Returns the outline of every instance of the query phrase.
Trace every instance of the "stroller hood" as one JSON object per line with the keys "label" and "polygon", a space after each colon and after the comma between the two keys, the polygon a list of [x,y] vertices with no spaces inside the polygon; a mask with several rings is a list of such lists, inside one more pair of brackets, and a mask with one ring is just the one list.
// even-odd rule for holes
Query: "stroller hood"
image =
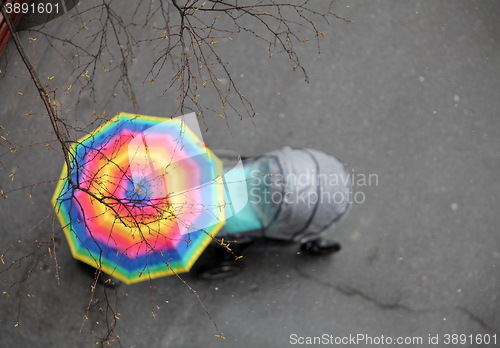
{"label": "stroller hood", "polygon": [[335,157],[314,149],[286,147],[244,162],[247,175],[249,192],[249,200],[261,222],[264,236],[268,238],[296,241],[303,241],[316,236],[336,222],[347,212],[351,198],[351,184],[349,176],[343,164]]}

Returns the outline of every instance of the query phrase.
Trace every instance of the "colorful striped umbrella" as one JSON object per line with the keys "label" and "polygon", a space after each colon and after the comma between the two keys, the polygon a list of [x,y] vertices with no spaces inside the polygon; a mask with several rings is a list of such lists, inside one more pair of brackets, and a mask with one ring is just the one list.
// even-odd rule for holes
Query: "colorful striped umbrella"
{"label": "colorful striped umbrella", "polygon": [[131,283],[188,271],[196,260],[224,223],[224,199],[222,179],[222,162],[210,151],[181,118],[172,119],[121,113],[108,122],[72,145],[69,155],[70,165],[64,167],[52,201],[68,241],[73,257],[100,269],[126,283]]}

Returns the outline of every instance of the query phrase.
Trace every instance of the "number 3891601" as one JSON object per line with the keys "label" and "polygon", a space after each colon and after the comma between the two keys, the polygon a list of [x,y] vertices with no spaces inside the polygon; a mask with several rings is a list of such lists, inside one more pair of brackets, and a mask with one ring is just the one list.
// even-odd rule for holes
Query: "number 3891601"
{"label": "number 3891601", "polygon": [[29,3],[25,2],[21,3],[18,2],[12,3],[9,2],[4,4],[5,9],[6,13],[10,14],[12,13],[17,14],[21,13],[26,14],[28,13],[33,14],[58,14],[60,9],[58,1],[53,4],[49,2],[45,3]]}
{"label": "number 3891601", "polygon": [[467,344],[478,345],[487,345],[491,344],[496,345],[497,343],[497,335],[495,334],[492,335],[488,334],[468,334],[470,335],[462,334],[446,334],[443,336],[444,340],[443,343],[446,345],[450,344],[455,345],[463,345]]}

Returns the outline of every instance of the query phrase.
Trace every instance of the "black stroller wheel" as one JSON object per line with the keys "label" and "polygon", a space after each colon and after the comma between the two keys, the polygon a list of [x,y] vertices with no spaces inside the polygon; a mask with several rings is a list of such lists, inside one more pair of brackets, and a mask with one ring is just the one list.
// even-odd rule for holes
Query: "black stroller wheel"
{"label": "black stroller wheel", "polygon": [[120,287],[123,283],[119,280],[114,277],[104,273],[103,271],[99,272],[96,268],[89,265],[81,261],[78,261],[78,265],[81,270],[88,276],[99,284],[109,288],[116,288]]}
{"label": "black stroller wheel", "polygon": [[210,280],[221,279],[231,277],[239,273],[243,269],[242,264],[237,261],[222,261],[216,264],[206,265],[199,268],[194,272],[197,277],[204,279]]}
{"label": "black stroller wheel", "polygon": [[300,249],[305,254],[318,256],[332,254],[340,251],[341,247],[340,243],[326,239],[321,238],[317,238],[310,241],[301,244]]}

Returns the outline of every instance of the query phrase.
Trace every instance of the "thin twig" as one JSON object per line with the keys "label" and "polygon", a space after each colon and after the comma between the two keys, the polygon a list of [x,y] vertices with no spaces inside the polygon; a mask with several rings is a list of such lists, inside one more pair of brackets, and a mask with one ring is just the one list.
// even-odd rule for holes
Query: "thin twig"
{"label": "thin twig", "polygon": [[70,168],[69,149],[63,134],[59,126],[59,122],[55,107],[51,103],[50,96],[49,94],[42,84],[40,79],[36,71],[26,53],[10,18],[5,8],[5,4],[2,4],[0,10],[14,42],[17,50],[22,59],[25,66],[28,70],[42,100],[49,117],[52,127],[63,150],[66,165]]}

